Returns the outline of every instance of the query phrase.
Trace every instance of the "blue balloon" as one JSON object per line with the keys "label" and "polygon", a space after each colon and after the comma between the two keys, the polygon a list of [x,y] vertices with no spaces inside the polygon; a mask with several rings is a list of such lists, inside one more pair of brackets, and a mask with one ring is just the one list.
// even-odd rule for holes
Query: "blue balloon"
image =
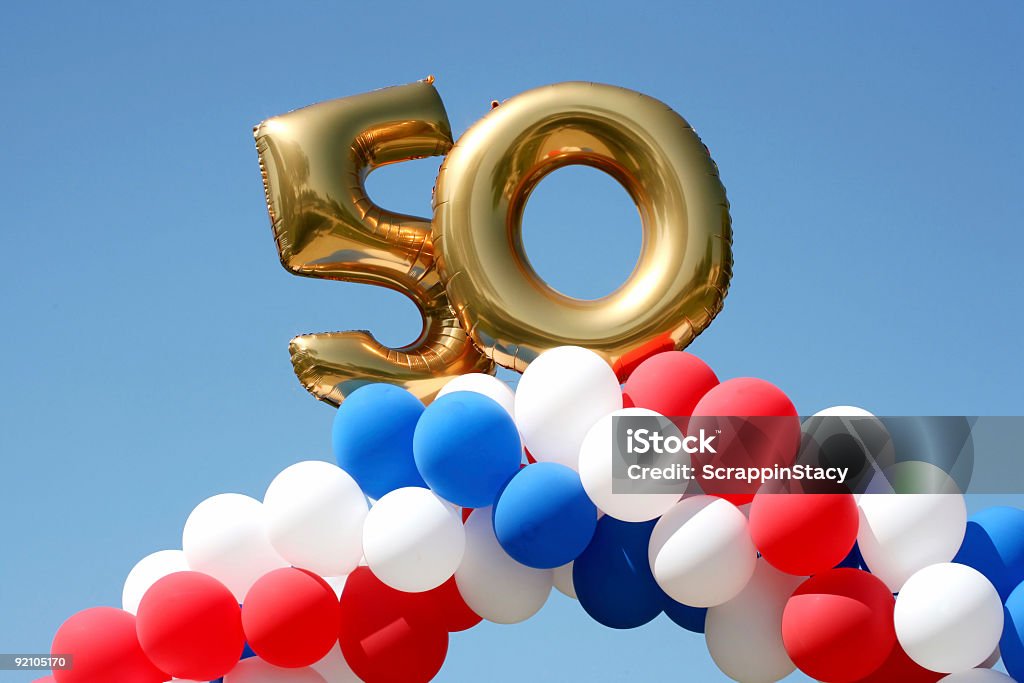
{"label": "blue balloon", "polygon": [[848,568],[859,569],[865,571],[869,571],[867,568],[859,548],[859,544],[855,542],[849,553],[835,568]]}
{"label": "blue balloon", "polygon": [[973,567],[989,579],[997,590],[1002,600],[1006,601],[1010,594],[1024,579],[1024,510],[1008,507],[993,507],[973,515],[968,522],[964,541],[954,561]]}
{"label": "blue balloon", "polygon": [[1013,590],[1006,601],[1004,607],[1004,627],[999,646],[1003,662],[1008,674],[1015,680],[1024,680],[1024,583]]}
{"label": "blue balloon", "polygon": [[708,608],[694,607],[677,602],[668,597],[664,609],[666,616],[679,626],[694,633],[704,634],[705,630],[705,625]]}
{"label": "blue balloon", "polygon": [[524,467],[507,484],[499,495],[492,512],[495,534],[501,546],[512,558],[525,565],[536,568],[547,569],[558,567],[576,559],[586,548],[594,534],[597,522],[597,509],[588,497],[576,472],[564,465],[548,462],[541,462]]}
{"label": "blue balloon", "polygon": [[598,521],[596,531],[590,543],[573,563],[573,584],[581,607],[598,623],[612,628],[627,629],[639,627],[651,621],[661,613],[668,598],[655,581],[648,557],[648,549],[651,533],[656,522],[631,523],[618,520],[606,515]]}
{"label": "blue balloon", "polygon": [[502,487],[518,472],[522,456],[522,448],[518,429],[506,410],[493,400],[479,393],[462,391],[444,395],[427,407],[416,426],[413,444],[415,462],[421,476],[433,491],[443,498],[462,507],[479,508],[492,506]]}
{"label": "blue balloon", "polygon": [[334,419],[332,437],[333,449],[338,465],[352,476],[366,494],[377,500],[392,490],[409,486],[427,487],[416,468],[413,453],[413,436],[417,421],[425,409],[423,404],[409,392],[397,386],[385,384],[368,384],[351,393],[338,409]]}

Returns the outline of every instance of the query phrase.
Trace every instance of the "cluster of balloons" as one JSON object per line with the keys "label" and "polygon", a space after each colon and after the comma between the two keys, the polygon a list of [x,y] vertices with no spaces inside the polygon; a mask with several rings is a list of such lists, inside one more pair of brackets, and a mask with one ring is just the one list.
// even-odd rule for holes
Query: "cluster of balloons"
{"label": "cluster of balloons", "polygon": [[685,630],[704,634],[711,657],[725,675],[742,683],[772,683],[798,670],[829,683],[958,682],[1010,680],[989,668],[1001,657],[1012,676],[1024,676],[1024,510],[994,507],[968,519],[964,499],[954,485],[937,493],[779,493],[774,489],[746,492],[619,493],[613,490],[612,418],[631,415],[683,416],[693,423],[722,416],[775,417],[779,423],[764,448],[797,448],[812,435],[841,428],[846,416],[878,420],[861,409],[837,406],[801,422],[784,392],[762,379],[742,378],[720,382],[708,365],[686,352],[662,352],[639,364],[622,386],[604,359],[580,347],[561,347],[544,353],[526,369],[515,392],[493,376],[471,373],[451,380],[428,407],[402,388],[374,383],[354,391],[336,412],[332,444],[338,464],[309,460],[288,467],[271,482],[262,501],[239,494],[220,494],[198,504],[185,522],[181,549],[156,552],[136,564],[124,583],[122,609],[103,607],[78,612],[59,628],[51,651],[74,656],[74,669],[53,672],[56,683],[198,681],[234,683],[430,681],[447,655],[449,633],[471,628],[482,620],[511,625],[539,612],[554,587],[578,601],[589,617],[613,629],[637,628],[664,613]]}

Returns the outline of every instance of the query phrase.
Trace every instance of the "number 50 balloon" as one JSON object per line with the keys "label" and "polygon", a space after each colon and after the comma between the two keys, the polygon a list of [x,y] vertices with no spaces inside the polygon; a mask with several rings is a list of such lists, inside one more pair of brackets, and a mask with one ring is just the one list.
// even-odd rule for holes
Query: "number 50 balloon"
{"label": "number 50 balloon", "polygon": [[[390,350],[364,331],[307,335],[293,339],[289,351],[302,384],[318,398],[336,405],[361,384],[383,381],[399,384],[427,401],[453,376],[469,372],[493,372],[495,363],[520,371],[546,349],[566,345],[585,346],[602,355],[622,378],[650,354],[687,346],[721,310],[731,273],[731,225],[725,191],[706,147],[686,121],[661,102],[627,89],[588,83],[563,83],[528,91],[501,104],[472,126],[453,147],[448,117],[432,79],[323,103],[267,120],[254,129],[270,215],[281,261],[294,274],[382,285],[407,294],[421,310],[425,324],[418,340],[407,347]],[[627,189],[640,212],[644,242],[635,271],[616,292],[596,300],[578,300],[556,292],[537,275],[526,256],[521,237],[521,217],[530,193],[547,174],[570,163],[588,165],[607,172]],[[394,213],[372,204],[364,190],[365,175],[380,165],[447,153],[435,189],[433,221]]]}

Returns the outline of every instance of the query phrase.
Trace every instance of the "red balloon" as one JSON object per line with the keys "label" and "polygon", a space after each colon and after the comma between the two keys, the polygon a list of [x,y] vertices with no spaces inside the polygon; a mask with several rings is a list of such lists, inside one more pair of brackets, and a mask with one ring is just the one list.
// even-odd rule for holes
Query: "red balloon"
{"label": "red balloon", "polygon": [[141,599],[137,615],[137,633],[143,650],[155,664],[175,677],[196,680],[213,680],[229,672],[238,663],[245,644],[239,606],[230,590],[216,579],[200,572],[186,571],[171,574],[155,582]]}
{"label": "red balloon", "polygon": [[366,566],[360,566],[348,576],[340,599],[341,611],[340,646],[345,659],[355,674],[366,683],[427,683],[438,673],[446,657],[448,645],[448,631],[434,625],[413,607],[407,594],[386,586]]}
{"label": "red balloon", "polygon": [[301,569],[288,567],[272,571],[261,577],[246,594],[242,609],[242,624],[246,640],[253,651],[268,663],[285,668],[297,668],[312,665],[324,657],[336,643],[341,610],[338,599],[330,585],[317,575]]}
{"label": "red balloon", "polygon": [[925,669],[912,660],[911,660],[897,640],[888,657],[879,669],[864,678],[860,679],[857,683],[936,683],[948,675]]}
{"label": "red balloon", "polygon": [[466,630],[481,622],[482,618],[470,609],[463,599],[453,576],[440,586],[429,591],[418,593],[405,593],[411,607],[422,620],[449,632],[457,632]]}
{"label": "red balloon", "polygon": [[645,360],[655,355],[675,350],[676,341],[667,333],[658,336],[634,348],[623,355],[613,366],[613,370],[621,383]]}
{"label": "red balloon", "polygon": [[[799,417],[792,402],[779,388],[764,380],[753,378],[735,378],[722,383],[711,389],[697,404],[687,425],[687,433],[700,439],[701,435],[714,437],[713,444],[714,451],[698,452],[691,457],[703,492],[724,498],[739,506],[751,502],[762,483],[761,477],[745,480],[734,477],[722,478],[716,475],[720,472],[733,475],[741,468],[788,468],[796,461],[801,434]],[[716,476],[708,476],[706,466],[710,466]]]}
{"label": "red balloon", "polygon": [[682,351],[670,351],[657,354],[646,359],[630,374],[624,385],[623,396],[624,407],[639,407],[655,411],[666,417],[688,417],[703,396],[720,382],[711,368],[696,356]]}
{"label": "red balloon", "polygon": [[866,572],[848,567],[830,570],[810,578],[799,586],[787,603],[783,615],[782,632],[785,649],[796,666],[808,676],[829,683],[852,683],[871,674],[881,667],[890,654],[896,641],[893,619],[895,599],[882,580]]}
{"label": "red balloon", "polygon": [[54,670],[52,679],[59,683],[99,683],[111,681],[130,681],[134,683],[161,683],[171,678],[156,667],[144,653],[136,634],[136,617],[125,611],[110,607],[98,607],[80,611],[65,621],[56,632],[51,649],[51,656],[71,655],[73,668]]}
{"label": "red balloon", "polygon": [[835,567],[847,556],[856,541],[859,525],[859,513],[854,497],[848,493],[822,494],[805,494],[797,493],[783,494],[759,493],[754,497],[749,516],[749,528],[753,542],[766,561],[781,571],[799,576],[809,576]]}

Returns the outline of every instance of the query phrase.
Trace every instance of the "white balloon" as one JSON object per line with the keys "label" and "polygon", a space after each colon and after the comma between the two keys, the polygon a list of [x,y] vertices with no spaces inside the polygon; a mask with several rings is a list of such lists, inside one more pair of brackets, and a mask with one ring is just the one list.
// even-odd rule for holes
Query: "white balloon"
{"label": "white balloon", "polygon": [[317,671],[310,667],[306,667],[293,669],[276,667],[257,657],[250,657],[239,662],[224,678],[224,683],[329,683]]}
{"label": "white balloon", "polygon": [[484,395],[492,399],[504,408],[510,416],[514,417],[514,406],[515,394],[506,383],[494,376],[482,373],[468,373],[455,377],[446,383],[438,393],[437,398],[447,394],[459,391],[470,391]]}
{"label": "white balloon", "polygon": [[863,463],[851,462],[852,467],[845,483],[851,490],[856,501],[865,493],[864,488],[880,470],[895,461],[894,446],[886,425],[871,412],[857,406],[843,405],[823,409],[804,420],[801,427],[804,440],[801,457],[820,461],[831,459],[825,455],[829,449],[827,445],[836,437],[844,441],[852,439],[857,450],[861,451],[865,459]]}
{"label": "white balloon", "polygon": [[947,676],[940,679],[940,683],[1014,683],[1014,679],[1003,673],[988,669],[980,668],[978,669],[972,669]]}
{"label": "white balloon", "polygon": [[1003,629],[1003,607],[998,593],[989,580],[973,568],[958,563],[941,563],[921,569],[905,582],[896,600],[894,621],[897,638],[909,657],[925,668],[942,673],[955,673],[975,668],[985,661],[997,646]]}
{"label": "white balloon", "polygon": [[515,417],[526,446],[536,460],[556,462],[577,470],[581,444],[589,429],[605,415],[622,408],[622,399],[619,381],[610,366],[594,352],[576,346],[563,346],[544,352],[531,362],[520,379],[515,396]]}
{"label": "white balloon", "polygon": [[335,643],[331,650],[319,661],[310,667],[320,674],[327,683],[360,683],[361,681],[351,669],[344,658],[339,644]]}
{"label": "white balloon", "polygon": [[763,559],[758,559],[754,573],[749,582],[738,595],[729,601],[708,610],[705,625],[706,642],[710,653],[717,666],[729,677],[743,683],[773,683],[786,677],[796,669],[787,653],[782,639],[782,619],[785,606],[792,594],[804,579],[778,571]]}
{"label": "white balloon", "polygon": [[578,599],[574,586],[573,577],[573,570],[574,562],[563,565],[552,570],[554,586],[558,591],[570,598],[574,599]]}
{"label": "white balloon", "polygon": [[427,489],[419,487],[406,487],[389,492],[374,504],[365,520],[363,536],[363,550],[369,569],[384,583],[396,589],[408,592],[423,592],[441,585],[452,576],[462,560],[466,543],[466,537],[459,510]]}
{"label": "white balloon", "polygon": [[239,603],[243,602],[246,593],[255,582],[267,572],[290,565],[276,552],[267,535],[263,507],[259,500],[240,494],[219,494],[205,500],[192,511],[184,526],[182,547],[190,569],[208,574],[222,582],[232,591]]}
{"label": "white balloon", "polygon": [[963,496],[956,491],[955,484],[939,467],[922,462],[913,464],[930,477],[943,478],[948,484],[950,493],[867,493],[859,497],[860,521],[858,544],[867,567],[896,594],[913,573],[933,564],[950,562],[959,550],[966,532],[967,512]]}
{"label": "white balloon", "polygon": [[865,409],[855,406],[833,406],[819,411],[811,417],[863,417],[872,418],[876,416]]}
{"label": "white balloon", "polygon": [[163,550],[151,554],[145,557],[136,564],[129,573],[124,583],[122,595],[122,609],[135,615],[144,593],[158,580],[170,574],[190,570],[184,554],[181,550]]}
{"label": "white balloon", "polygon": [[305,461],[290,466],[277,475],[268,487],[264,499],[264,510],[268,537],[279,554],[292,565],[322,575],[341,575],[349,573],[357,566],[362,553],[362,527],[369,508],[366,498],[353,478],[345,471],[333,464],[320,461]]}
{"label": "white balloon", "polygon": [[[600,510],[614,518],[629,522],[645,522],[659,517],[669,510],[681,497],[684,482],[679,482],[679,493],[627,493],[614,491],[616,478],[614,439],[613,431],[615,417],[649,417],[662,418],[662,435],[670,435],[675,426],[654,411],[642,408],[625,408],[604,416],[588,430],[579,451],[578,468],[582,483],[589,497]],[[625,463],[620,463],[620,469],[624,468]],[[619,481],[619,487],[626,482]]]}
{"label": "white balloon", "polygon": [[721,498],[702,495],[683,499],[664,515],[654,527],[649,546],[649,558],[656,581],[667,594],[678,602],[696,607],[710,607],[724,603],[737,596],[748,583],[756,567],[757,552],[750,538],[747,520],[743,513],[731,503]]}
{"label": "white balloon", "polygon": [[458,589],[468,607],[482,618],[495,623],[509,624],[522,622],[538,612],[547,600],[553,584],[553,571],[531,568],[517,562],[502,549],[495,536],[492,524],[491,508],[473,510],[466,523],[466,551],[462,562],[455,574]]}

